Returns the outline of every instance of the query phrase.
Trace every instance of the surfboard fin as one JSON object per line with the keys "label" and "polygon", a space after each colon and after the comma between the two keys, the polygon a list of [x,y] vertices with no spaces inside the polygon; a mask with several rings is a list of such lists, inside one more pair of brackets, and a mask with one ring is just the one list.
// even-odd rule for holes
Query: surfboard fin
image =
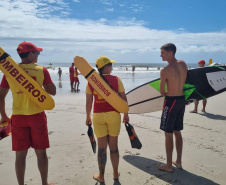
{"label": "surfboard fin", "polygon": [[92,148],[94,153],[96,153],[96,143],[95,138],[93,132],[93,128],[92,130],[91,124],[89,124],[87,133],[91,143]]}
{"label": "surfboard fin", "polygon": [[125,123],[125,125],[127,132],[128,133],[132,148],[134,148],[141,149],[142,147],[142,145],[140,141],[137,136],[133,127],[130,123],[126,122],[128,123]]}

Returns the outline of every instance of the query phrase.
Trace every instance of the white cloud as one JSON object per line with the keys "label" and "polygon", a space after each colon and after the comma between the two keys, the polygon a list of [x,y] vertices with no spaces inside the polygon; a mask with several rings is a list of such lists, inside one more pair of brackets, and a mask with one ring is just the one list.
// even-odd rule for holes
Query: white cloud
{"label": "white cloud", "polygon": [[109,0],[100,0],[100,2],[106,5],[112,5],[112,2]]}
{"label": "white cloud", "polygon": [[132,4],[130,7],[130,9],[134,12],[139,12],[144,11],[144,7],[142,5],[136,4]]}
{"label": "white cloud", "polygon": [[[13,57],[17,57],[15,50],[16,46],[24,40],[33,42],[39,46],[44,48],[42,55],[44,61],[54,60],[59,62],[72,60],[75,55],[82,55],[92,60],[100,55],[111,55],[116,56],[123,61],[124,56],[131,57],[130,61],[136,58],[145,62],[149,61],[148,58],[155,56],[155,60],[159,60],[159,48],[164,44],[168,42],[172,42],[176,44],[180,56],[189,58],[192,53],[209,56],[211,54],[224,53],[218,56],[222,57],[226,55],[225,43],[226,37],[226,31],[207,33],[192,33],[184,32],[183,27],[176,30],[157,30],[144,27],[145,22],[136,20],[136,18],[128,19],[121,17],[116,20],[108,20],[104,18],[96,21],[88,20],[83,20],[64,18],[61,17],[62,13],[66,17],[71,11],[67,4],[60,0],[54,0],[50,1],[38,0],[34,1],[28,0],[13,1],[5,0],[0,0],[0,10],[1,14],[0,19],[1,24],[0,31],[0,38],[1,44],[5,49],[9,50]],[[57,12],[60,14],[51,14],[47,12]]]}
{"label": "white cloud", "polygon": [[108,12],[113,12],[114,10],[114,8],[109,8],[105,10]]}

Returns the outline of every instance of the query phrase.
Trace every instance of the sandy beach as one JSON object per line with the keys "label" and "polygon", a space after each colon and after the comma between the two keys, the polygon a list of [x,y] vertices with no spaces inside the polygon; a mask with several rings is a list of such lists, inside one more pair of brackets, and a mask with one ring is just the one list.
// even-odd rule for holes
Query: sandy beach
{"label": "sandy beach", "polygon": [[[184,170],[174,169],[174,173],[169,173],[158,170],[156,166],[161,163],[166,163],[166,158],[164,140],[164,134],[159,128],[161,112],[157,112],[137,115],[130,115],[130,123],[133,125],[138,136],[143,145],[141,150],[131,148],[130,142],[123,123],[119,139],[120,163],[119,169],[121,173],[119,181],[114,181],[112,175],[112,169],[108,149],[108,159],[106,167],[106,171],[105,184],[122,185],[164,185],[168,184],[177,185],[208,185],[225,184],[226,180],[226,114],[225,110],[226,100],[226,92],[208,99],[206,114],[202,113],[200,104],[198,114],[188,112],[193,109],[194,104],[191,104],[186,107],[186,111],[184,119],[184,130],[181,132],[184,138],[183,157],[183,166]],[[76,93],[69,93],[54,96],[56,107],[51,111],[46,111],[48,121],[49,135],[51,147],[47,151],[49,159],[49,182],[53,182],[58,185],[96,185],[98,184],[92,177],[94,173],[98,172],[97,161],[97,155],[93,154],[87,134],[87,127],[85,124],[85,96],[84,92]],[[0,141],[0,185],[16,185],[17,183],[14,166],[15,154],[11,149],[11,136]],[[40,185],[41,182],[34,151],[30,148],[27,158],[27,167],[25,177],[26,185]],[[7,113],[11,115],[11,101],[6,101],[6,107]],[[174,149],[174,159],[176,154]]]}

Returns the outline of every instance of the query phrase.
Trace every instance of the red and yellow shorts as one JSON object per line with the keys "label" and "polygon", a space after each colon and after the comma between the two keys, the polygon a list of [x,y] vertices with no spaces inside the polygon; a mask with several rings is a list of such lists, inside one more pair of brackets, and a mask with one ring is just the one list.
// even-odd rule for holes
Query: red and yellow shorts
{"label": "red and yellow shorts", "polygon": [[74,81],[77,82],[79,82],[79,78],[78,77],[74,77]]}
{"label": "red and yellow shorts", "polygon": [[44,112],[39,113],[31,115],[12,115],[11,121],[12,125],[12,150],[15,151],[21,151],[29,149],[31,147],[35,149],[44,149],[49,148],[49,141],[48,134],[47,121],[46,116]]}
{"label": "red and yellow shorts", "polygon": [[93,119],[94,131],[97,138],[107,136],[107,135],[114,136],[118,136],[120,132],[121,124],[121,117],[120,113],[119,113],[115,111],[110,111],[112,112],[94,113],[93,114]]}

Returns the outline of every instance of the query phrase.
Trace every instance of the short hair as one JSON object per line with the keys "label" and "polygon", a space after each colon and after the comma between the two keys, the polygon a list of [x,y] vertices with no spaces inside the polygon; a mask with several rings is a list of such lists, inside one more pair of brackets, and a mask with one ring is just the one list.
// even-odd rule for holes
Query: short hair
{"label": "short hair", "polygon": [[26,52],[24,53],[19,53],[19,55],[21,59],[26,58],[27,58],[30,52]]}
{"label": "short hair", "polygon": [[166,43],[168,44],[164,44],[160,49],[163,49],[169,52],[170,51],[172,51],[175,56],[176,50],[176,46],[172,43]]}

